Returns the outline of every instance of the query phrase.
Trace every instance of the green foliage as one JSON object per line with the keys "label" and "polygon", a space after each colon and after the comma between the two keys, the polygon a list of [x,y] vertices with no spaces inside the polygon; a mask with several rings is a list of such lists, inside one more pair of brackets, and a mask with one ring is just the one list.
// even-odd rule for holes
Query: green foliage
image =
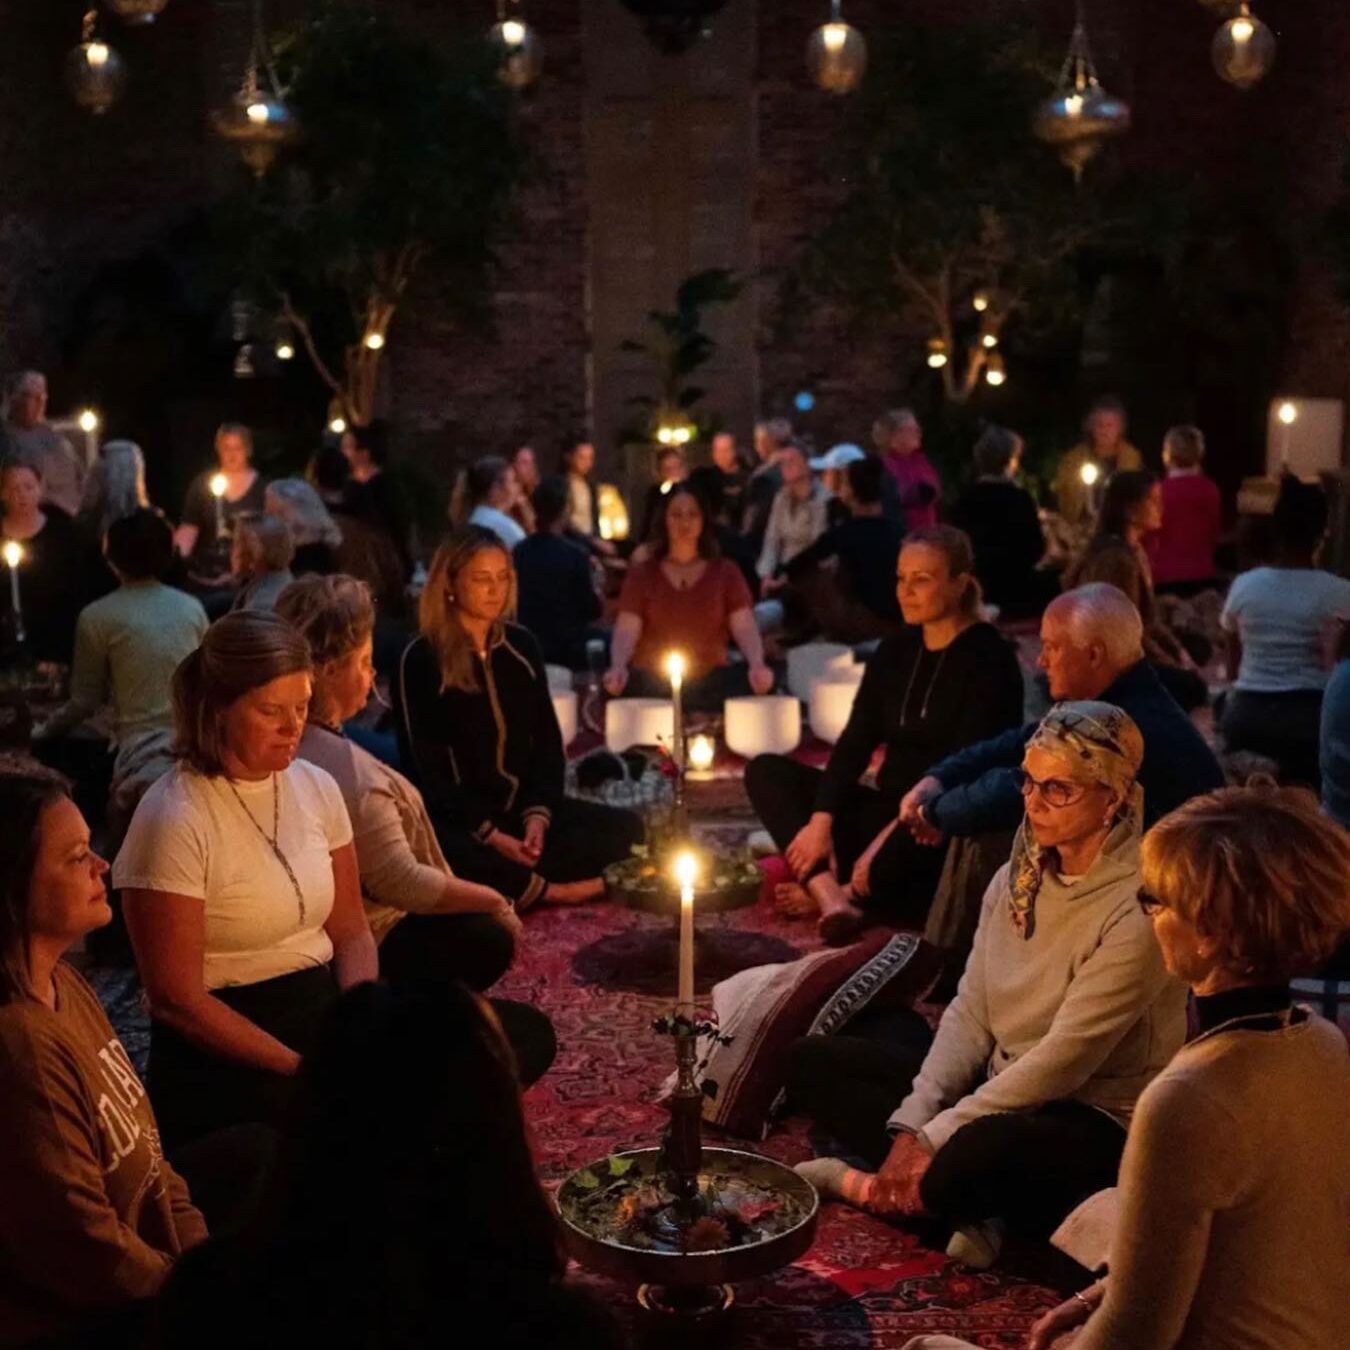
{"label": "green foliage", "polygon": [[301,25],[277,41],[278,66],[303,132],[303,141],[260,184],[235,201],[223,216],[247,285],[263,305],[276,304],[283,295],[314,337],[316,364],[327,365],[332,384],[352,384],[334,354],[375,325],[382,333],[415,273],[429,278],[440,314],[459,320],[482,318],[494,259],[492,243],[525,162],[513,127],[510,95],[496,78],[493,56],[481,35],[467,28],[440,47],[405,29],[381,10],[342,0],[315,0]]}
{"label": "green foliage", "polygon": [[628,401],[638,412],[637,420],[620,435],[623,444],[652,440],[656,425],[665,417],[687,417],[702,433],[711,422],[707,414],[699,414],[698,407],[707,391],[689,379],[712,359],[718,344],[704,329],[705,311],[711,306],[734,302],[744,288],[744,282],[727,269],[708,269],[687,277],[677,289],[673,310],[652,310],[647,313],[647,340],[628,339],[620,344],[620,351],[644,355],[650,363],[656,394],[635,396]]}

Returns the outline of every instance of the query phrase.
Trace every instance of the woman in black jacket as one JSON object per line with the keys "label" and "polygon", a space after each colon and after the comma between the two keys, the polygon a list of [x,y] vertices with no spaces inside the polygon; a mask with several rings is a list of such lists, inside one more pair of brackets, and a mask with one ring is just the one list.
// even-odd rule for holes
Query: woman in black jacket
{"label": "woman in black jacket", "polygon": [[437,551],[420,603],[420,634],[403,653],[396,690],[400,713],[398,725],[403,764],[421,787],[447,861],[458,875],[496,887],[522,910],[541,899],[571,904],[601,897],[603,867],[628,855],[643,835],[641,820],[632,813],[564,796],[565,758],[539,645],[528,631],[504,619],[514,606],[516,584],[511,555],[493,531],[471,525],[450,538]]}
{"label": "woman in black jacket", "polygon": [[[848,723],[823,772],[776,754],[759,756],[748,765],[745,781],[750,800],[793,870],[798,884],[780,887],[780,906],[799,915],[819,911],[822,937],[838,944],[852,940],[869,916],[908,926],[923,923],[942,869],[946,850],[920,843],[898,822],[899,800],[926,771],[927,757],[944,746],[946,754],[1021,723],[1023,685],[1015,653],[994,627],[980,619],[980,591],[968,536],[950,526],[934,526],[907,535],[899,555],[897,595],[907,627],[900,635],[884,640],[868,664]],[[885,749],[875,788],[860,782],[879,746]]]}

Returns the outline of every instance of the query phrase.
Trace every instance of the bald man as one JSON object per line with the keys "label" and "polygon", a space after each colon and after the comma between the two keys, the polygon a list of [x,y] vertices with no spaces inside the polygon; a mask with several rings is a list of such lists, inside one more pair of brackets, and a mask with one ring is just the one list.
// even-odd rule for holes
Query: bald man
{"label": "bald man", "polygon": [[[1126,711],[1143,733],[1145,752],[1138,780],[1144,790],[1146,827],[1193,797],[1224,785],[1223,775],[1215,755],[1185,712],[1166,690],[1143,654],[1143,626],[1138,610],[1124,593],[1109,584],[1093,583],[1058,596],[1046,609],[1041,623],[1041,659],[1054,701],[1100,700]],[[936,764],[901,801],[901,819],[918,837],[967,836],[1016,828],[1024,813],[1019,772],[1025,745],[1037,726],[1033,723],[962,750]]]}

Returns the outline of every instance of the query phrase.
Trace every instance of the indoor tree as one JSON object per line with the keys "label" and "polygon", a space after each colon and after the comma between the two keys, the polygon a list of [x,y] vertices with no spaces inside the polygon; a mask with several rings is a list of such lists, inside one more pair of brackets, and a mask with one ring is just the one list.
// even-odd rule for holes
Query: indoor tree
{"label": "indoor tree", "polygon": [[482,314],[492,267],[494,238],[522,170],[523,156],[513,125],[510,94],[497,79],[493,55],[476,29],[464,27],[439,46],[402,27],[384,11],[340,0],[315,0],[300,25],[276,41],[278,64],[304,138],[291,154],[220,213],[228,249],[237,255],[247,296],[261,313],[274,315],[281,342],[293,337],[331,393],[333,414],[356,426],[368,423],[375,411],[382,359],[392,324],[415,279],[441,314],[461,318]]}

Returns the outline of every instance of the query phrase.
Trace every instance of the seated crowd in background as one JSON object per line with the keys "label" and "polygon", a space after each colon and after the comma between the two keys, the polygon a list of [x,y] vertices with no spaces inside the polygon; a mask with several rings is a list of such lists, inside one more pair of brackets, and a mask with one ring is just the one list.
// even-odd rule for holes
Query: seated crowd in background
{"label": "seated crowd in background", "polygon": [[[27,551],[21,583],[33,652],[72,662],[69,698],[39,730],[39,748],[109,706],[116,758],[102,837],[118,850],[112,872],[151,1017],[149,1098],[90,990],[60,956],[111,918],[100,861],[78,808],[46,780],[0,777],[0,813],[26,843],[0,860],[1,1171],[20,1200],[0,1223],[0,1321],[35,1339],[92,1329],[100,1344],[131,1344],[179,1257],[159,1314],[168,1343],[231,1343],[262,1309],[298,1329],[317,1300],[337,1342],[371,1327],[424,1339],[448,1306],[493,1307],[503,1343],[615,1344],[613,1326],[561,1283],[562,1264],[526,1146],[518,1091],[548,1070],[557,1044],[542,1011],[489,993],[508,970],[529,907],[600,899],[603,870],[643,839],[637,815],[572,797],[545,661],[577,668],[609,636],[608,694],[666,694],[665,655],[682,651],[691,712],[776,685],[763,636],[874,642],[847,727],[822,771],[776,755],[750,762],[746,790],[791,872],[774,900],[842,945],[870,926],[923,927],[954,840],[982,839],[1011,860],[967,906],[962,980],[938,1027],[886,1001],[791,1050],[788,1097],[874,1173],[828,1157],[806,1166],[820,1189],[889,1216],[938,1219],[962,1262],[988,1265],[1009,1233],[1045,1238],[1081,1200],[1121,1179],[1111,1278],[1039,1323],[1033,1347],[1082,1322],[1075,1345],[1214,1344],[1212,1329],[1240,1322],[1263,1350],[1282,1350],[1281,1326],[1322,1350],[1345,1268],[1346,1094],[1299,1116],[1292,1154],[1275,1143],[1288,1106],[1347,1076],[1331,1030],[1289,1004],[1288,977],[1315,975],[1345,935],[1350,772],[1350,584],[1315,566],[1328,515],[1322,490],[1287,480],[1273,518],[1277,557],[1234,581],[1222,616],[1235,684],[1218,716],[1226,746],[1266,753],[1291,780],[1322,783],[1327,816],[1287,791],[1224,792],[1216,755],[1184,710],[1206,700],[1197,637],[1164,624],[1154,582],[1186,590],[1213,581],[1218,518],[1197,429],[1171,428],[1161,485],[1140,468],[1118,404],[1098,403],[1061,501],[1080,543],[1059,595],[1034,499],[1016,483],[1021,438],[992,426],[975,442],[972,483],[940,526],[942,485],[908,410],[877,419],[873,455],[847,443],[812,461],[784,420],[757,426],[753,471],[724,432],[705,466],[658,454],[640,536],[623,556],[603,534],[591,444],[569,436],[561,476],[544,474],[531,446],[466,468],[410,633],[401,619],[414,537],[380,426],[350,432],[317,456],[309,477],[263,482],[247,428],[226,423],[215,438],[223,494],[195,479],[177,533],[147,502],[139,447],[111,440],[79,484],[73,521],[47,488],[64,443],[45,423],[45,387],[21,380],[6,415],[0,531]],[[1051,712],[1024,724],[1022,671],[982,601],[1013,618],[1038,616]],[[1294,1281],[1240,1277],[1254,1254],[1308,1230],[1319,1255]],[[351,1244],[389,1204],[405,1215],[390,1259],[372,1276]],[[368,749],[375,669],[391,674],[397,744]],[[497,1148],[467,1191],[446,1150]],[[1219,1158],[1206,1144],[1217,1130],[1252,1143]],[[1202,1034],[1182,1050],[1188,982]],[[476,1235],[444,1246],[448,1206]],[[1233,1196],[1251,1197],[1256,1230],[1236,1221]],[[246,1210],[267,1217],[203,1246]],[[1277,1102],[1243,1088],[1251,1080],[1283,1083]],[[1192,1160],[1180,1185],[1158,1184],[1177,1158]],[[292,1269],[324,1272],[301,1300]],[[255,1207],[281,1129],[280,1163]]]}

